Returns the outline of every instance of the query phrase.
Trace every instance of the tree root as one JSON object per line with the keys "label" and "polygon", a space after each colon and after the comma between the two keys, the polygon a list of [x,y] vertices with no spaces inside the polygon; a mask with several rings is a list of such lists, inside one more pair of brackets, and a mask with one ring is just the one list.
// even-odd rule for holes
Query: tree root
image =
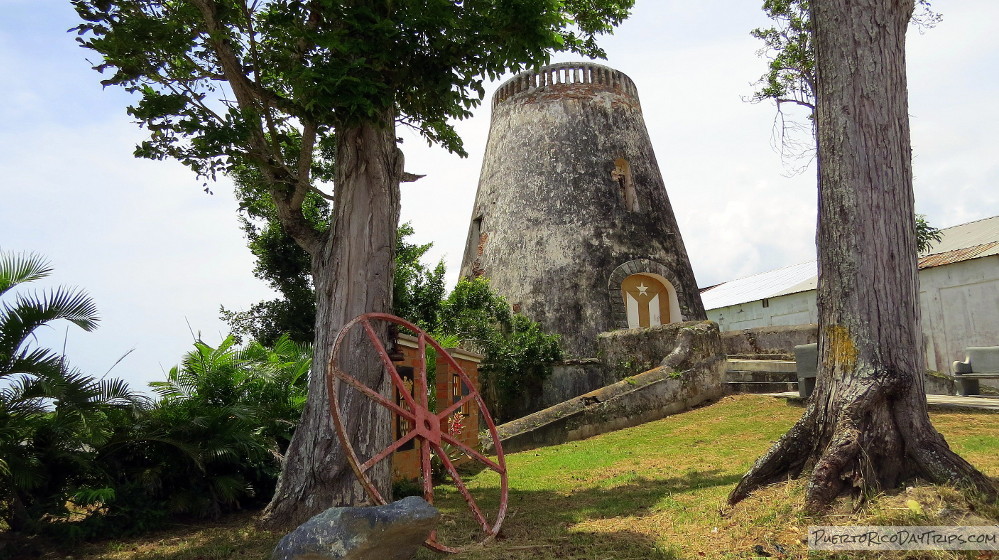
{"label": "tree root", "polygon": [[815,428],[813,407],[809,407],[804,416],[777,441],[766,454],[761,457],[740,481],[728,497],[728,503],[733,506],[758,488],[799,476],[812,452]]}
{"label": "tree root", "polygon": [[886,400],[882,391],[868,391],[826,421],[835,423],[832,427],[819,425],[819,406],[812,402],[803,416],[746,474],[729,496],[728,503],[734,505],[760,487],[799,476],[809,464],[813,464],[806,495],[806,511],[820,512],[847,491],[862,496],[874,491],[896,487],[904,481],[919,477],[932,483],[955,485],[987,501],[999,501],[999,492],[991,480],[950,449],[943,437],[907,403],[908,399]]}
{"label": "tree root", "polygon": [[999,502],[999,491],[990,479],[963,458],[951,450],[942,436],[933,429],[933,432],[914,439],[906,454],[913,460],[920,476],[930,482],[937,484],[951,484],[987,502]]}
{"label": "tree root", "polygon": [[841,421],[837,425],[830,442],[816,463],[810,478],[806,494],[806,511],[817,511],[822,509],[842,493],[848,484],[856,487],[865,484],[865,479],[856,467],[849,472],[851,464],[856,464],[861,448],[861,432],[851,421]]}

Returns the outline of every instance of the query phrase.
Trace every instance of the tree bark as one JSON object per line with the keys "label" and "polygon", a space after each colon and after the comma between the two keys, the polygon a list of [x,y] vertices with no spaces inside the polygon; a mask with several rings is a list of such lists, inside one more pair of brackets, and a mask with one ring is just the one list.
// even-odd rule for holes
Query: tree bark
{"label": "tree bark", "polygon": [[[277,489],[260,522],[263,527],[275,529],[291,528],[332,506],[365,505],[368,499],[347,462],[331,420],[325,377],[333,342],[344,324],[364,312],[391,312],[393,260],[400,206],[399,183],[403,173],[403,158],[397,146],[393,119],[387,114],[381,121],[338,130],[334,203],[331,228],[321,248],[312,254],[312,273],[317,301],[316,334],[308,401],[287,452]],[[365,460],[390,444],[390,412],[349,388],[341,393],[341,409],[356,453]],[[342,348],[338,362],[342,369],[386,396],[388,390],[383,368],[358,328]],[[367,473],[384,496],[390,496],[390,461],[383,461]]]}
{"label": "tree bark", "polygon": [[805,505],[817,511],[845,492],[861,494],[895,487],[916,476],[935,483],[956,483],[995,498],[996,491],[987,478],[954,453],[929,421],[924,388],[924,360],[918,303],[918,285],[904,43],[906,29],[913,10],[913,0],[816,0],[811,3],[816,47],[819,191],[818,248],[819,373],[816,390],[802,418],[749,471],[729,496],[729,503],[738,502],[759,486],[795,477],[811,467]]}

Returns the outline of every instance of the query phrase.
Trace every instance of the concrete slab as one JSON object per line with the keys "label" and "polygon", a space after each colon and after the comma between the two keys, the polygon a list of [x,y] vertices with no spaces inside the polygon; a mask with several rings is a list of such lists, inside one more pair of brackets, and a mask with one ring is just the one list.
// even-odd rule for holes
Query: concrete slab
{"label": "concrete slab", "polygon": [[796,373],[796,361],[780,360],[735,359],[730,358],[726,360],[727,371],[771,372],[779,372]]}
{"label": "concrete slab", "polygon": [[[980,396],[927,395],[927,402],[930,409],[943,410],[951,409],[954,410],[967,410],[993,412],[999,413],[999,398]],[[786,399],[790,402],[803,402],[797,391],[789,392],[768,393],[769,396]]]}

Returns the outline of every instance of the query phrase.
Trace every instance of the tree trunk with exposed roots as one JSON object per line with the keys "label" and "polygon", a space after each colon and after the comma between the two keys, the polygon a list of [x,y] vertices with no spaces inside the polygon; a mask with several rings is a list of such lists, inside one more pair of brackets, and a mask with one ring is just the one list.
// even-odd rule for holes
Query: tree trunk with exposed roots
{"label": "tree trunk with exposed roots", "polygon": [[[317,301],[316,336],[308,400],[284,460],[284,466],[276,491],[260,522],[263,527],[277,529],[296,526],[332,506],[363,505],[369,500],[345,458],[330,415],[325,378],[332,345],[342,326],[359,314],[370,312],[391,312],[393,259],[400,208],[399,182],[403,174],[403,157],[397,146],[393,120],[388,116],[381,123],[360,125],[337,132],[336,189],[331,228],[321,245],[312,251],[312,273]],[[342,392],[340,409],[354,448],[360,456],[371,457],[391,443],[389,411],[353,390]],[[371,387],[379,387],[383,395],[387,393],[383,367],[358,328],[342,347],[338,361],[339,368]],[[389,461],[383,461],[366,473],[384,496],[391,496]]]}
{"label": "tree trunk with exposed roots", "polygon": [[953,451],[929,421],[924,388],[924,360],[918,302],[918,284],[905,61],[905,33],[913,8],[913,0],[815,0],[811,3],[816,47],[819,190],[818,251],[819,381],[802,418],[754,465],[728,497],[735,504],[760,486],[796,477],[811,468],[806,498],[808,509],[819,510],[844,493],[862,493],[893,488],[916,477],[936,483],[955,483],[994,498],[997,492],[988,479]]}

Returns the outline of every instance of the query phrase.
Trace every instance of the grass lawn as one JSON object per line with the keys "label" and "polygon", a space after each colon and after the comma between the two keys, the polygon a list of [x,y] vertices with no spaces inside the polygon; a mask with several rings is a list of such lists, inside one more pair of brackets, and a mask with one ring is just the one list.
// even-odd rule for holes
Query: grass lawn
{"label": "grass lawn", "polygon": [[[758,493],[732,509],[724,505],[726,496],[749,467],[800,415],[803,409],[770,397],[743,395],[726,398],[716,404],[654,422],[581,441],[507,456],[510,486],[509,510],[498,540],[456,557],[465,560],[571,559],[602,560],[697,558],[807,557],[807,549],[801,541],[809,525],[848,524],[897,525],[995,524],[997,508],[974,509],[953,489],[927,486],[870,499],[858,513],[846,501],[822,518],[810,519],[800,510],[805,488],[801,482],[784,483]],[[267,558],[280,535],[253,530],[251,514],[230,518],[218,526],[177,527],[142,539],[82,546],[71,553],[74,560],[137,558],[173,560]],[[930,416],[953,448],[991,477],[999,477],[999,414],[942,412]],[[446,517],[440,528],[442,542],[459,542],[470,519],[456,490],[437,500]],[[488,498],[498,484],[495,473],[484,471],[468,479],[471,491],[487,495],[482,501],[487,510],[496,507]],[[955,553],[899,556],[910,558],[956,558]],[[418,559],[440,558],[439,554],[423,549]]]}

